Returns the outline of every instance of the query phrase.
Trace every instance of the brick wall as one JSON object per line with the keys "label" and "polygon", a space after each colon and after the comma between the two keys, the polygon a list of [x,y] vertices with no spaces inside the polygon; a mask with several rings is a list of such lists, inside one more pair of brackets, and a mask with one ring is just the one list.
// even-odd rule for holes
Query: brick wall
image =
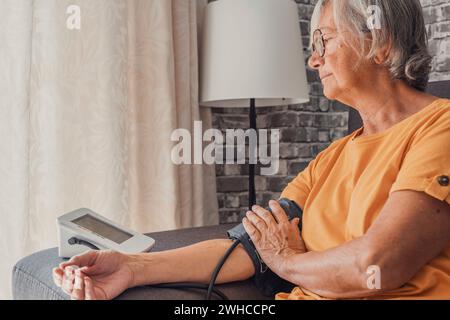
{"label": "brick wall", "polygon": [[450,0],[421,0],[426,24],[428,32],[430,53],[433,55],[432,72],[430,76],[430,80],[433,81],[450,80]]}
{"label": "brick wall", "polygon": [[[279,128],[281,132],[280,151],[280,168],[278,174],[273,176],[261,176],[257,167],[256,175],[257,203],[266,206],[269,200],[278,198],[285,185],[305,168],[312,159],[332,142],[346,135],[348,122],[348,110],[339,107],[324,97],[321,83],[316,72],[308,69],[307,73],[310,95],[310,103],[283,107],[258,108],[258,128]],[[432,81],[450,79],[450,2],[446,0],[421,0],[424,7],[425,16],[430,38],[430,51],[436,56],[433,63]],[[247,165],[216,164],[216,168],[219,209],[221,223],[240,221],[247,209],[248,203],[248,170]],[[247,129],[249,125],[248,118],[248,109],[236,109],[214,108],[213,113],[213,126],[223,131],[227,129]],[[311,55],[308,48],[309,40],[309,22],[316,0],[294,0],[298,3],[299,21],[302,31],[305,59]]]}

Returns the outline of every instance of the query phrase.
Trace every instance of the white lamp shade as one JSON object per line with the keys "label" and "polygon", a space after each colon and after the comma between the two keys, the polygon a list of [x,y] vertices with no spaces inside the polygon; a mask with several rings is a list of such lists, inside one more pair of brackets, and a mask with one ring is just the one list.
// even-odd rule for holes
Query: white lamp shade
{"label": "white lamp shade", "polygon": [[309,98],[297,5],[293,0],[219,0],[207,4],[203,29],[200,70],[200,105],[210,107],[249,107],[250,99],[254,97],[256,107],[289,105],[308,102]]}

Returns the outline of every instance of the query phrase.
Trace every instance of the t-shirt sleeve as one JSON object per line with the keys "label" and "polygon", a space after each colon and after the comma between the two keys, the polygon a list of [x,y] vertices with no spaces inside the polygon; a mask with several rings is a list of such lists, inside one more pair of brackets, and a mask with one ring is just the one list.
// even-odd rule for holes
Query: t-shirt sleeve
{"label": "t-shirt sleeve", "polygon": [[302,171],[290,182],[288,184],[283,190],[281,194],[280,198],[286,198],[294,201],[303,209],[304,209],[307,198],[311,190],[312,186],[312,172],[315,160],[312,160],[306,168]]}
{"label": "t-shirt sleeve", "polygon": [[423,192],[441,201],[445,201],[450,204],[450,110],[442,115],[431,125],[416,135],[408,151],[405,156],[395,182],[390,189],[390,193],[399,190],[411,190]]}
{"label": "t-shirt sleeve", "polygon": [[302,171],[291,181],[287,185],[283,190],[281,194],[280,198],[286,198],[295,201],[304,211],[305,204],[308,197],[310,193],[314,183],[314,177],[316,172],[317,164],[323,156],[324,154],[330,147],[324,150],[317,155],[316,158],[309,162],[308,166]]}

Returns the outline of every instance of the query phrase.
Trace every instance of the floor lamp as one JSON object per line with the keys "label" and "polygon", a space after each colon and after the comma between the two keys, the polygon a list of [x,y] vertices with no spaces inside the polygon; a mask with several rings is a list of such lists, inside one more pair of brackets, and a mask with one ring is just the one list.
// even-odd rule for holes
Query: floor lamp
{"label": "floor lamp", "polygon": [[[308,102],[309,98],[297,4],[292,0],[218,0],[207,4],[204,18],[200,57],[200,105],[206,107],[249,107],[250,128],[256,130],[256,108],[261,107],[297,104]],[[249,209],[256,203],[255,179],[255,164],[249,163]]]}

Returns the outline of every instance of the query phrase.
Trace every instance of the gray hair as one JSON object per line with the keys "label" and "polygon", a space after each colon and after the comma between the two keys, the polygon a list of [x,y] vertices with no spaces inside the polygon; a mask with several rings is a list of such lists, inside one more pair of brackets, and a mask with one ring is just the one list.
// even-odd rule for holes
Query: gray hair
{"label": "gray hair", "polygon": [[[428,39],[420,0],[318,0],[311,21],[311,42],[313,32],[318,26],[322,8],[329,3],[333,3],[333,16],[338,31],[349,30],[357,41],[358,47],[343,39],[359,53],[364,52],[365,44],[369,32],[371,36],[371,48],[365,58],[370,59],[374,58],[378,50],[385,45],[390,45],[390,52],[384,64],[389,68],[392,78],[406,81],[411,86],[421,91],[426,89],[431,69],[432,58],[428,51]],[[379,17],[381,28],[368,28],[368,22],[371,6],[376,6],[379,10]]]}

